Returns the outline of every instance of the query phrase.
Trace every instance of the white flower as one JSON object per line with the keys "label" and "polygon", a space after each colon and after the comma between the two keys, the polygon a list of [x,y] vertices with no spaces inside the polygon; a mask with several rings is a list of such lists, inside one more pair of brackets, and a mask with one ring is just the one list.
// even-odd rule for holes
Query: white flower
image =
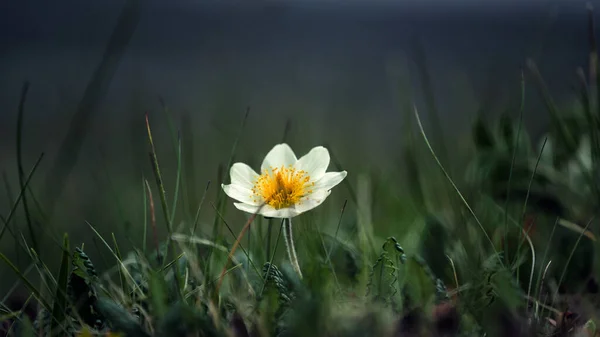
{"label": "white flower", "polygon": [[227,185],[222,184],[223,191],[230,197],[238,201],[234,204],[237,209],[250,213],[257,213],[266,217],[281,218],[291,218],[317,207],[330,195],[332,188],[340,183],[347,175],[347,171],[337,172],[326,172],[330,162],[329,150],[321,146],[315,147],[298,160],[290,147],[286,143],[276,145],[266,156],[262,162],[261,169],[262,174],[258,174],[249,166],[243,163],[235,163],[230,170],[231,184]]}

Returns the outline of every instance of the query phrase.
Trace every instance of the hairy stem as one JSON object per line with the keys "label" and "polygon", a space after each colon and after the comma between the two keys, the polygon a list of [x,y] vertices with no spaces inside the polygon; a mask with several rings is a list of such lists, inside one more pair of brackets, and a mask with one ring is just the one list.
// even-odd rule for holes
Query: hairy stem
{"label": "hairy stem", "polygon": [[285,243],[290,261],[292,266],[302,280],[302,275],[298,261],[293,241],[292,228],[291,218],[286,218],[283,222],[283,231]]}

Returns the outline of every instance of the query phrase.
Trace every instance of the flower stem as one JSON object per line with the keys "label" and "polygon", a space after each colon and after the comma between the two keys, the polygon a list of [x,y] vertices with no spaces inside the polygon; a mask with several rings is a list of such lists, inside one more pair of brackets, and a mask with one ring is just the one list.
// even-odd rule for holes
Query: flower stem
{"label": "flower stem", "polygon": [[286,218],[283,222],[283,230],[284,238],[289,258],[292,266],[299,276],[302,280],[302,275],[298,261],[293,241],[292,231],[292,227],[291,218]]}

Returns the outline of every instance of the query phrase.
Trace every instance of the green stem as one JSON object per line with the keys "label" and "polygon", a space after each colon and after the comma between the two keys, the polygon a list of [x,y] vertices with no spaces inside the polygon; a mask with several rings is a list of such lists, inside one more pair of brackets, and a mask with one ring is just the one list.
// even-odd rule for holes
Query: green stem
{"label": "green stem", "polygon": [[302,275],[298,261],[293,241],[292,228],[291,218],[286,218],[283,222],[283,229],[284,239],[286,246],[289,258],[293,268],[297,273],[301,280],[302,279]]}

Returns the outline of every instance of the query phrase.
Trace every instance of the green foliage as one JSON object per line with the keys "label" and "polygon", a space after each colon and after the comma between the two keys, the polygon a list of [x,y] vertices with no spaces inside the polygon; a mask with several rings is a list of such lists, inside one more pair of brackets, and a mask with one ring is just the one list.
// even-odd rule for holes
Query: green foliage
{"label": "green foliage", "polygon": [[[53,277],[36,249],[27,250],[48,294],[40,290],[1,252],[0,257],[15,273],[41,305],[33,325],[27,317],[3,308],[2,317],[16,318],[10,333],[20,336],[65,336],[121,334],[128,336],[231,336],[238,337],[349,336],[503,336],[537,332],[544,336],[564,336],[582,333],[595,337],[599,310],[585,313],[585,322],[565,323],[571,299],[598,281],[600,258],[597,229],[591,224],[600,204],[600,117],[592,86],[584,82],[580,102],[563,107],[552,100],[534,63],[529,63],[530,75],[540,91],[553,120],[546,137],[536,146],[523,126],[524,82],[518,121],[505,111],[495,123],[487,123],[478,114],[471,132],[473,151],[468,162],[447,163],[448,152],[438,158],[415,111],[423,139],[417,139],[410,130],[401,150],[403,183],[381,174],[361,175],[358,187],[348,178],[342,186],[350,193],[341,215],[307,216],[295,224],[303,275],[301,279],[282,259],[272,238],[272,224],[265,228],[259,219],[239,244],[240,249],[229,256],[237,235],[228,222],[227,199],[220,189],[213,202],[212,234],[198,234],[200,205],[194,205],[185,177],[193,177],[190,153],[175,131],[174,115],[165,110],[177,162],[173,194],[169,200],[167,170],[161,170],[149,122],[146,118],[152,168],[159,193],[162,217],[168,237],[159,239],[156,230],[156,205],[145,205],[153,197],[149,183],[144,188],[144,237],[149,217],[155,239],[154,246],[121,250],[113,233],[111,246],[92,228],[110,251],[114,267],[99,271],[81,246],[71,251],[70,237],[64,234],[57,278]],[[422,146],[427,146],[437,165],[421,160]],[[2,237],[22,197],[12,207],[0,233]],[[226,161],[230,167],[238,147],[239,135]],[[25,181],[20,163],[20,186],[24,189],[32,175]],[[246,110],[241,129],[245,127],[250,110]],[[332,162],[339,168],[341,164],[332,152]],[[429,101],[429,111],[436,112],[435,102]],[[419,71],[429,77],[422,62]],[[48,186],[63,185],[62,178]]]}
{"label": "green foliage", "polygon": [[[399,283],[398,270],[401,265],[405,263],[406,259],[404,251],[395,238],[391,237],[386,240],[382,247],[382,251],[372,268],[367,286],[367,296],[369,296],[375,301],[380,301],[390,306],[399,290],[398,283]],[[394,307],[398,308],[398,303],[394,303]]]}

